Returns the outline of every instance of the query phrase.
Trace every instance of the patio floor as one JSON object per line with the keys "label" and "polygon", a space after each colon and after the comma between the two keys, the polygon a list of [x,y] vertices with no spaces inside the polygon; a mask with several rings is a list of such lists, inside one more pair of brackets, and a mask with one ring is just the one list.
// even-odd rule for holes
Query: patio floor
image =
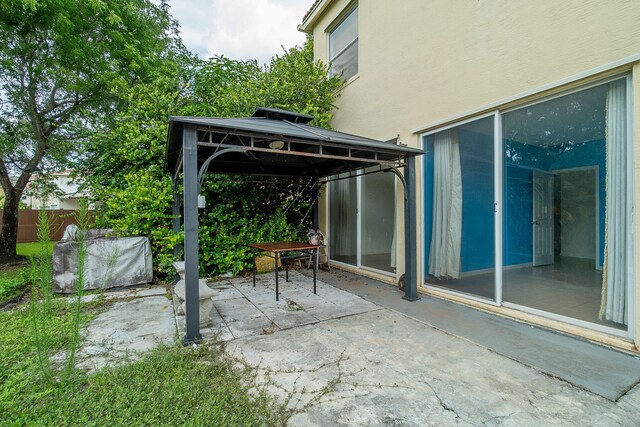
{"label": "patio floor", "polygon": [[[214,301],[214,324],[202,330],[203,336],[225,340],[228,354],[256,368],[258,387],[264,387],[295,412],[288,424],[295,426],[399,425],[408,426],[443,425],[579,425],[640,426],[640,386],[636,385],[616,401],[565,380],[572,371],[579,376],[590,370],[593,378],[614,378],[621,372],[632,378],[640,362],[629,355],[600,353],[601,347],[557,335],[559,341],[538,334],[538,327],[532,336],[508,324],[508,320],[458,310],[459,306],[430,298],[412,303],[402,300],[396,288],[338,271],[319,274],[318,295],[313,295],[311,279],[300,272],[291,272],[292,281],[281,285],[280,301],[276,302],[272,274],[259,275],[255,289],[248,278],[235,278],[212,284],[219,292]],[[92,365],[103,365],[107,354],[140,354],[160,342],[170,342],[175,339],[174,316],[163,288],[114,293],[117,302],[88,325],[86,347],[78,354],[87,356]],[[546,370],[536,366],[544,358],[550,360]],[[611,359],[599,368],[592,365],[607,358]],[[619,355],[626,357],[619,368],[611,367],[620,362]],[[184,316],[178,316],[178,327],[184,320]],[[428,322],[420,316],[433,316]]]}
{"label": "patio floor", "polygon": [[[255,288],[251,278],[239,277],[214,283],[211,287],[219,291],[219,295],[213,297],[214,307],[211,313],[212,325],[201,329],[202,338],[215,337],[223,342],[249,336],[271,334],[278,331],[338,318],[383,309],[379,305],[366,301],[358,296],[317,280],[317,294],[312,294],[313,283],[311,278],[292,270],[290,274],[291,282],[285,282],[283,273],[280,282],[280,301],[275,301],[275,282],[273,273],[257,275]],[[183,317],[178,317],[179,337],[184,333]]]}
{"label": "patio floor", "polygon": [[397,311],[445,332],[471,341],[495,352],[609,399],[617,400],[640,382],[640,355],[631,355],[574,337],[561,334],[555,331],[526,324],[434,297],[423,297],[420,301],[410,302],[401,299],[402,294],[396,287],[349,272],[335,270],[331,272],[320,271],[318,277],[326,282],[386,308]]}
{"label": "patio floor", "polygon": [[[281,282],[281,300],[276,303],[272,274],[260,275],[255,289],[248,278],[235,278],[211,285],[221,293],[214,300],[214,326],[202,330],[203,335],[225,339],[227,351],[257,369],[258,378],[267,389],[296,411],[289,425],[576,425],[638,425],[640,418],[640,387],[636,386],[616,401],[585,390],[515,357],[506,357],[481,343],[443,331],[413,316],[383,305],[374,299],[384,293],[388,301],[402,301],[398,292],[391,287],[377,289],[367,284],[356,287],[338,273],[321,273],[317,295],[312,294],[312,279],[298,272],[291,272],[292,283]],[[484,319],[476,328],[485,327],[485,336],[499,331]],[[553,360],[574,357],[565,349],[565,354],[552,355]],[[527,346],[524,336],[521,342],[513,341],[521,349]],[[334,280],[336,287],[325,283]]]}

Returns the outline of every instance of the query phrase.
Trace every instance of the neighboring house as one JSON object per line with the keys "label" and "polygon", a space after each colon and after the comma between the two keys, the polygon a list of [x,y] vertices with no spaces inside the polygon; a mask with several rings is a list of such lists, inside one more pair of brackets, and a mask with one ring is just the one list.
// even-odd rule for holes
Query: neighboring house
{"label": "neighboring house", "polygon": [[[420,291],[627,349],[640,348],[640,274],[637,270],[639,228],[633,217],[634,201],[640,189],[640,124],[633,121],[640,116],[640,2],[615,0],[520,1],[378,0],[316,0],[298,28],[314,36],[315,58],[329,64],[333,73],[341,73],[346,80],[332,124],[338,130],[384,140],[393,140],[427,150],[418,170],[418,240]],[[391,174],[374,174],[331,183],[321,206],[321,223],[327,233],[331,258],[341,267],[396,284],[404,270],[402,188]]]}
{"label": "neighboring house", "polygon": [[72,171],[67,170],[51,174],[52,182],[56,190],[47,195],[40,194],[33,183],[38,179],[35,175],[28,185],[22,200],[25,205],[32,209],[37,209],[58,210],[62,209],[69,210],[76,210],[80,209],[80,200],[87,198],[87,194],[83,192],[79,191],[79,184],[73,182],[70,176]]}

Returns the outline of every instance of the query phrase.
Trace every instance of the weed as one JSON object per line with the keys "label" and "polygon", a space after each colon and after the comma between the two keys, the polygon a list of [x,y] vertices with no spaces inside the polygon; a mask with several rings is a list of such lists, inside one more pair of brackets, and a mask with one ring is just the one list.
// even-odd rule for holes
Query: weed
{"label": "weed", "polygon": [[[160,346],[140,359],[105,368],[90,375],[75,369],[76,352],[81,340],[80,329],[92,314],[90,310],[103,303],[104,298],[98,298],[88,303],[82,302],[86,248],[86,233],[79,234],[78,269],[74,297],[70,299],[53,297],[52,262],[50,254],[43,254],[47,247],[49,219],[43,212],[38,222],[42,250],[32,257],[32,268],[24,275],[32,282],[32,297],[26,311],[21,307],[0,312],[0,394],[0,425],[75,426],[130,425],[248,426],[284,425],[291,413],[282,405],[278,405],[263,391],[250,393],[250,384],[256,373],[248,369],[237,369],[222,347],[202,345],[196,347]],[[60,368],[49,359],[56,353],[65,355]],[[117,252],[106,261],[113,267],[117,261]],[[83,223],[81,212],[78,223]]]}
{"label": "weed", "polygon": [[31,335],[36,353],[39,368],[47,383],[52,383],[53,375],[49,354],[52,339],[49,327],[53,315],[52,310],[53,283],[52,278],[52,261],[48,254],[48,249],[50,240],[51,219],[46,211],[42,210],[38,212],[37,229],[38,239],[41,245],[39,255],[31,257],[30,279],[32,286],[29,310],[32,328]]}
{"label": "weed", "polygon": [[80,339],[80,326],[82,310],[82,298],[84,294],[85,274],[85,265],[87,257],[87,232],[90,228],[90,218],[86,204],[83,204],[80,209],[76,213],[76,220],[79,229],[75,236],[75,240],[78,246],[77,275],[75,286],[75,299],[72,308],[72,321],[70,331],[66,364],[63,378],[66,380],[72,375],[75,367],[76,354]]}
{"label": "weed", "polygon": [[18,299],[25,291],[28,280],[28,269],[21,267],[17,268],[6,268],[0,271],[0,308]]}
{"label": "weed", "polygon": [[[0,332],[0,425],[73,426],[138,425],[206,426],[210,425],[239,426],[273,426],[284,425],[289,414],[264,393],[249,394],[249,371],[235,368],[233,362],[222,354],[220,347],[203,345],[197,347],[161,346],[135,361],[105,368],[90,375],[78,374],[65,381],[48,385],[40,381],[34,383],[32,371],[37,363],[28,343],[24,342],[22,337],[28,327],[28,312],[23,309],[0,313],[0,322],[4,325]],[[63,349],[67,344],[63,338],[72,321],[72,312],[62,299],[55,299],[52,306],[54,315],[49,327],[56,340],[52,342],[52,348]]]}

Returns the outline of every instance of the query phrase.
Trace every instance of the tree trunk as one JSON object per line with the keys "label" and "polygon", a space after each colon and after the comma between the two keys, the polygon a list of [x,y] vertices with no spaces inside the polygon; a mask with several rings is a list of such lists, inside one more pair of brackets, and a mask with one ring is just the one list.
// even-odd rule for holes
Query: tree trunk
{"label": "tree trunk", "polygon": [[11,260],[17,258],[16,249],[18,226],[18,210],[20,197],[16,193],[14,189],[11,190],[5,193],[5,197],[3,209],[3,218],[2,227],[0,235],[0,260]]}

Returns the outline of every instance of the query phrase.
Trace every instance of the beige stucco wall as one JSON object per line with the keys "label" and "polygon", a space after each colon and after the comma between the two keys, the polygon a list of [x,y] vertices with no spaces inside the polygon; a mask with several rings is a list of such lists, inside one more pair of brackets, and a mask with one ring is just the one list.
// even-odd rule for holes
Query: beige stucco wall
{"label": "beige stucco wall", "polygon": [[[418,139],[411,130],[548,84],[631,55],[640,54],[640,2],[636,0],[538,0],[534,2],[527,0],[478,1],[474,0],[405,0],[398,2],[379,0],[364,0],[359,3],[359,76],[344,89],[333,124],[338,129],[362,133],[372,137],[387,139],[400,133],[402,142],[415,145]],[[350,1],[335,0],[314,26],[315,52],[317,59],[327,59],[327,35],[325,31]]]}
{"label": "beige stucco wall", "polygon": [[[640,66],[631,64],[640,58],[640,0],[538,0],[534,2],[527,0],[405,0],[401,1],[361,0],[359,4],[359,73],[343,88],[332,124],[336,129],[384,140],[400,134],[400,142],[414,146],[419,145],[419,133],[431,124],[442,123],[471,111],[490,110],[520,102],[526,97],[554,86],[573,85],[616,66],[616,71],[633,69],[635,117],[640,117]],[[322,12],[303,25],[313,32],[316,58],[326,61],[328,35],[326,31],[350,2],[346,0],[329,1]],[[398,198],[398,276],[403,272],[403,232],[401,198]],[[640,147],[636,152],[636,194],[640,201]],[[640,124],[634,127],[634,145],[640,145]],[[635,293],[636,307],[640,307],[640,288]],[[640,316],[635,315],[635,329],[640,332]],[[640,262],[640,228],[636,256]],[[640,333],[636,333],[636,343],[640,343]]]}

